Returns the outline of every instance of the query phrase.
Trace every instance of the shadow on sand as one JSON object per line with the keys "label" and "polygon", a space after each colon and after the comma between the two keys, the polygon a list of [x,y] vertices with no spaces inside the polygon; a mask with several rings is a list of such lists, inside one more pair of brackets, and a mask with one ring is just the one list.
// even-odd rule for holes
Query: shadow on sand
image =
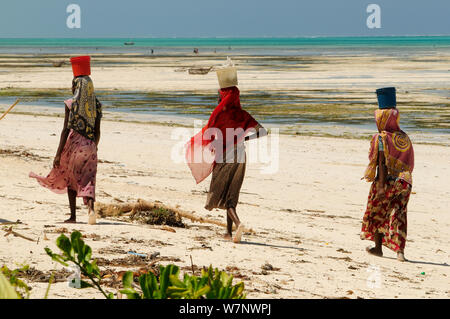
{"label": "shadow on sand", "polygon": [[0,218],[0,224],[6,224],[4,225],[11,224],[19,224],[22,222],[18,221],[12,221]]}
{"label": "shadow on sand", "polygon": [[240,244],[251,245],[261,246],[277,248],[288,249],[292,249],[301,251],[305,251],[306,249],[299,247],[288,246],[276,245],[262,243],[247,241],[241,241]]}
{"label": "shadow on sand", "polygon": [[[135,225],[130,223],[122,222],[98,222],[92,226],[99,225],[122,225],[133,226],[137,226]],[[58,222],[54,224],[63,225],[86,225],[89,223],[85,222],[67,223],[63,222]]]}
{"label": "shadow on sand", "polygon": [[[421,261],[410,260],[406,258],[405,264],[406,263],[421,264],[425,265],[440,266],[445,267],[449,267],[450,265],[446,263],[435,263],[431,262]],[[397,260],[396,258],[390,257],[382,257],[384,258],[393,260]]]}

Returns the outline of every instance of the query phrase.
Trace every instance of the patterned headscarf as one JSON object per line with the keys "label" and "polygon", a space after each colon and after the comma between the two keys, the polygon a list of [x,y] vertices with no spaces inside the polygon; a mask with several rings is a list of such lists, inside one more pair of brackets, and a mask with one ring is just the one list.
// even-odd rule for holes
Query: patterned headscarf
{"label": "patterned headscarf", "polygon": [[364,176],[367,181],[371,182],[375,180],[378,157],[379,137],[381,137],[384,148],[385,163],[388,169],[388,174],[397,178],[404,180],[412,185],[412,172],[414,168],[414,152],[412,144],[407,134],[400,129],[399,124],[399,113],[397,109],[379,109],[375,111],[375,118],[379,133],[375,134],[372,139],[369,154],[369,163]]}
{"label": "patterned headscarf", "polygon": [[75,78],[73,83],[75,90],[72,106],[70,110],[68,125],[68,128],[72,129],[89,139],[94,140],[95,136],[95,125],[96,117],[101,115],[101,103],[95,98],[93,82],[89,76],[81,76]]}

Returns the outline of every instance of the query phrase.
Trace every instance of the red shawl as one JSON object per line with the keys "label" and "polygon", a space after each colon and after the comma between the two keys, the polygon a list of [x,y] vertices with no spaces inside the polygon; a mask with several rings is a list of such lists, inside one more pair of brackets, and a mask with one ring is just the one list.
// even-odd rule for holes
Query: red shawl
{"label": "red shawl", "polygon": [[388,174],[404,180],[412,185],[412,172],[414,168],[414,152],[412,144],[407,134],[400,129],[399,124],[399,113],[397,109],[379,109],[375,111],[375,119],[379,132],[373,136],[369,153],[369,158],[370,162],[365,173],[365,179],[368,181],[374,181],[375,177],[378,158],[379,137],[381,136],[384,148],[385,162],[388,169]]}
{"label": "red shawl", "polygon": [[[257,126],[258,122],[247,112],[240,106],[239,91],[237,87],[233,86],[228,88],[221,89],[220,94],[221,100],[210,116],[208,123],[200,132],[193,136],[186,145],[186,161],[197,184],[204,180],[212,171],[216,162],[216,158],[227,151],[228,147],[233,146],[242,141],[247,134],[249,130]],[[242,129],[241,133],[234,137],[229,135],[230,142],[227,142],[227,128]],[[215,151],[220,149],[220,153]]]}

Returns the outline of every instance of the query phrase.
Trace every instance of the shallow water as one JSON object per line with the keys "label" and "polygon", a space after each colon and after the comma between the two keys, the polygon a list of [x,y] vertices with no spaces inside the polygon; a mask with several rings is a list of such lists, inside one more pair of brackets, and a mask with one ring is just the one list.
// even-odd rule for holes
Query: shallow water
{"label": "shallow water", "polygon": [[[365,136],[376,129],[373,117],[373,113],[376,108],[376,101],[373,92],[350,91],[323,90],[307,90],[266,92],[256,91],[246,92],[241,95],[242,106],[254,116],[258,121],[271,127],[278,127],[295,134],[302,134],[304,129],[319,131],[321,126],[325,135],[340,136],[344,133],[355,136]],[[151,93],[126,91],[96,91],[98,98],[102,101],[105,111],[131,113],[136,117],[140,115],[163,115],[206,120],[213,109],[217,104],[217,95],[206,92]],[[398,107],[401,111],[401,126],[405,131],[426,134],[436,134],[450,137],[450,104],[436,104],[413,100],[399,102]],[[68,97],[67,90],[58,90],[44,91],[20,89],[20,94],[23,98],[21,104],[61,108],[63,100]],[[12,104],[19,93],[15,90],[5,90],[0,90],[0,103],[5,105]],[[429,94],[449,94],[443,90],[427,90]]]}

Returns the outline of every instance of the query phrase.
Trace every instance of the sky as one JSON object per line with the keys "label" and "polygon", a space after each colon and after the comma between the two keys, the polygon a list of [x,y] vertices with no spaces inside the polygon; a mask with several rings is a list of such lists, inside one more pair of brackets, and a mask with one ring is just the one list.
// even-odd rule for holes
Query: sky
{"label": "sky", "polygon": [[[372,36],[395,35],[450,35],[450,0],[444,0],[264,0],[104,0],[0,0],[0,38],[17,37],[121,37],[127,38],[138,37],[280,37],[313,36]],[[381,11],[381,28],[369,29],[365,23],[370,14],[365,11],[369,4],[379,4]],[[69,4],[79,4],[81,11],[81,28],[67,28],[66,20],[69,15],[65,10]]]}

